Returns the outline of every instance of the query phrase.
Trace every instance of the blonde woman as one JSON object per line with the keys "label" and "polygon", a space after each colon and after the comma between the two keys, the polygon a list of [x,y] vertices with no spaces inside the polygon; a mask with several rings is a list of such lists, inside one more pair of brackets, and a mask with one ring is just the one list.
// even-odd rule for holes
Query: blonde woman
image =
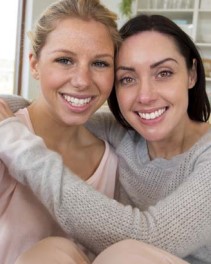
{"label": "blonde woman", "polygon": [[[120,39],[116,26],[116,15],[100,4],[98,0],[63,0],[54,3],[45,10],[36,23],[33,31],[29,34],[32,46],[32,50],[29,55],[30,64],[32,76],[39,82],[40,90],[39,97],[27,107],[16,112],[16,118],[28,126],[31,132],[41,137],[48,148],[60,154],[64,163],[90,185],[112,198],[114,194],[114,188],[116,176],[117,159],[112,149],[107,142],[98,138],[83,126],[84,124],[95,111],[100,108],[109,95],[113,85],[114,77],[114,55]],[[0,161],[0,260],[2,264],[13,264],[19,255],[40,240],[53,235],[67,237],[65,234],[43,206],[33,194],[30,189],[13,179],[4,163]],[[30,164],[36,163],[36,154]],[[46,185],[46,194],[50,191]]]}

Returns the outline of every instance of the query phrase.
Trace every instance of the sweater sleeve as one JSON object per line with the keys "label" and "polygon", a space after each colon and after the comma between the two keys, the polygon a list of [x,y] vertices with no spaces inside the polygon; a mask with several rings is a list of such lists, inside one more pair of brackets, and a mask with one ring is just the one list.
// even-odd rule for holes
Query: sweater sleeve
{"label": "sweater sleeve", "polygon": [[143,212],[138,208],[134,208],[129,205],[125,206],[114,200],[110,199],[98,192],[74,175],[64,166],[61,158],[58,154],[47,149],[41,139],[29,132],[27,128],[14,117],[0,123],[0,145],[0,157],[8,167],[12,175],[19,181],[30,186],[33,191],[48,209],[65,231],[96,253],[100,252],[108,246],[123,239],[131,238],[151,243],[164,249],[180,257],[185,257],[205,245],[210,240],[211,206],[211,194],[210,190],[211,182],[211,164],[208,157],[205,156],[203,163],[199,161],[193,173],[177,190],[154,206]]}
{"label": "sweater sleeve", "polygon": [[126,131],[115,119],[111,112],[102,112],[98,111],[100,112],[95,113],[89,120],[86,125],[87,128],[98,137],[103,139],[105,140],[115,148],[116,148],[122,139]]}

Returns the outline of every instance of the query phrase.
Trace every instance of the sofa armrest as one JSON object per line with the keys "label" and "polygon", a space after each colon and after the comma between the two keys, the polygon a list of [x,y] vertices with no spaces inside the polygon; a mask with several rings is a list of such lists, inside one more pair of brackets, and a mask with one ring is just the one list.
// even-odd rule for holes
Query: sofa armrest
{"label": "sofa armrest", "polygon": [[12,111],[13,112],[15,112],[22,108],[24,108],[30,105],[30,102],[21,96],[16,95],[4,94],[0,94],[0,98],[7,102],[7,103]]}

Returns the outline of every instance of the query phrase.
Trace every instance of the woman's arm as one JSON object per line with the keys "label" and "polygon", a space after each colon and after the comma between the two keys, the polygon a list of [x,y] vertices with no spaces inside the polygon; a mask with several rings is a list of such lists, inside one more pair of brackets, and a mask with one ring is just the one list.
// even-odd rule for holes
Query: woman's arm
{"label": "woman's arm", "polygon": [[115,119],[111,112],[102,112],[98,111],[100,112],[95,113],[88,121],[85,126],[93,133],[98,137],[103,139],[110,143],[115,149],[119,144],[124,136],[126,132],[126,131]]}
{"label": "woman's arm", "polygon": [[[0,156],[9,168],[10,172],[15,178],[23,183],[28,185],[48,209],[65,231],[69,233],[94,252],[98,253],[110,245],[120,240],[128,238],[133,238],[151,243],[177,255],[181,257],[185,257],[206,244],[210,240],[211,206],[211,194],[210,190],[211,182],[211,166],[209,158],[205,159],[202,164],[198,164],[197,168],[191,177],[184,183],[172,194],[154,206],[150,207],[147,211],[142,212],[137,208],[133,208],[129,205],[125,206],[114,200],[108,198],[94,190],[89,186],[64,167],[61,157],[56,153],[48,150],[44,145],[42,140],[29,132],[27,128],[14,117],[0,123]],[[11,132],[8,133],[9,126]]]}

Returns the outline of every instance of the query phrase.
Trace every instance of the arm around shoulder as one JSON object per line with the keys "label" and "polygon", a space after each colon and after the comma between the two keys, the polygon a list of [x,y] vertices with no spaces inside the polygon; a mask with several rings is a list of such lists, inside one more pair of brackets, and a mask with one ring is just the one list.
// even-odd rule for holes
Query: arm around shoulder
{"label": "arm around shoulder", "polygon": [[86,126],[90,131],[100,138],[101,138],[107,141],[115,148],[119,143],[126,132],[126,131],[115,119],[111,112],[96,112],[90,119],[87,123]]}
{"label": "arm around shoulder", "polygon": [[[138,208],[134,208],[130,205],[126,206],[99,193],[74,175],[71,171],[64,167],[61,157],[56,153],[48,150],[41,139],[30,133],[24,125],[11,119],[11,120],[0,125],[0,137],[7,133],[5,140],[0,142],[0,156],[8,166],[12,175],[18,180],[25,184],[29,185],[33,191],[44,204],[62,227],[67,232],[93,251],[99,253],[108,246],[123,239],[130,238],[144,241],[164,249],[180,257],[185,257],[198,249],[203,247],[210,238],[211,208],[211,195],[210,191],[211,181],[211,165],[206,155],[204,160],[197,162],[199,163],[190,175],[173,193],[145,211],[142,211]],[[18,141],[15,134],[18,134]]]}

